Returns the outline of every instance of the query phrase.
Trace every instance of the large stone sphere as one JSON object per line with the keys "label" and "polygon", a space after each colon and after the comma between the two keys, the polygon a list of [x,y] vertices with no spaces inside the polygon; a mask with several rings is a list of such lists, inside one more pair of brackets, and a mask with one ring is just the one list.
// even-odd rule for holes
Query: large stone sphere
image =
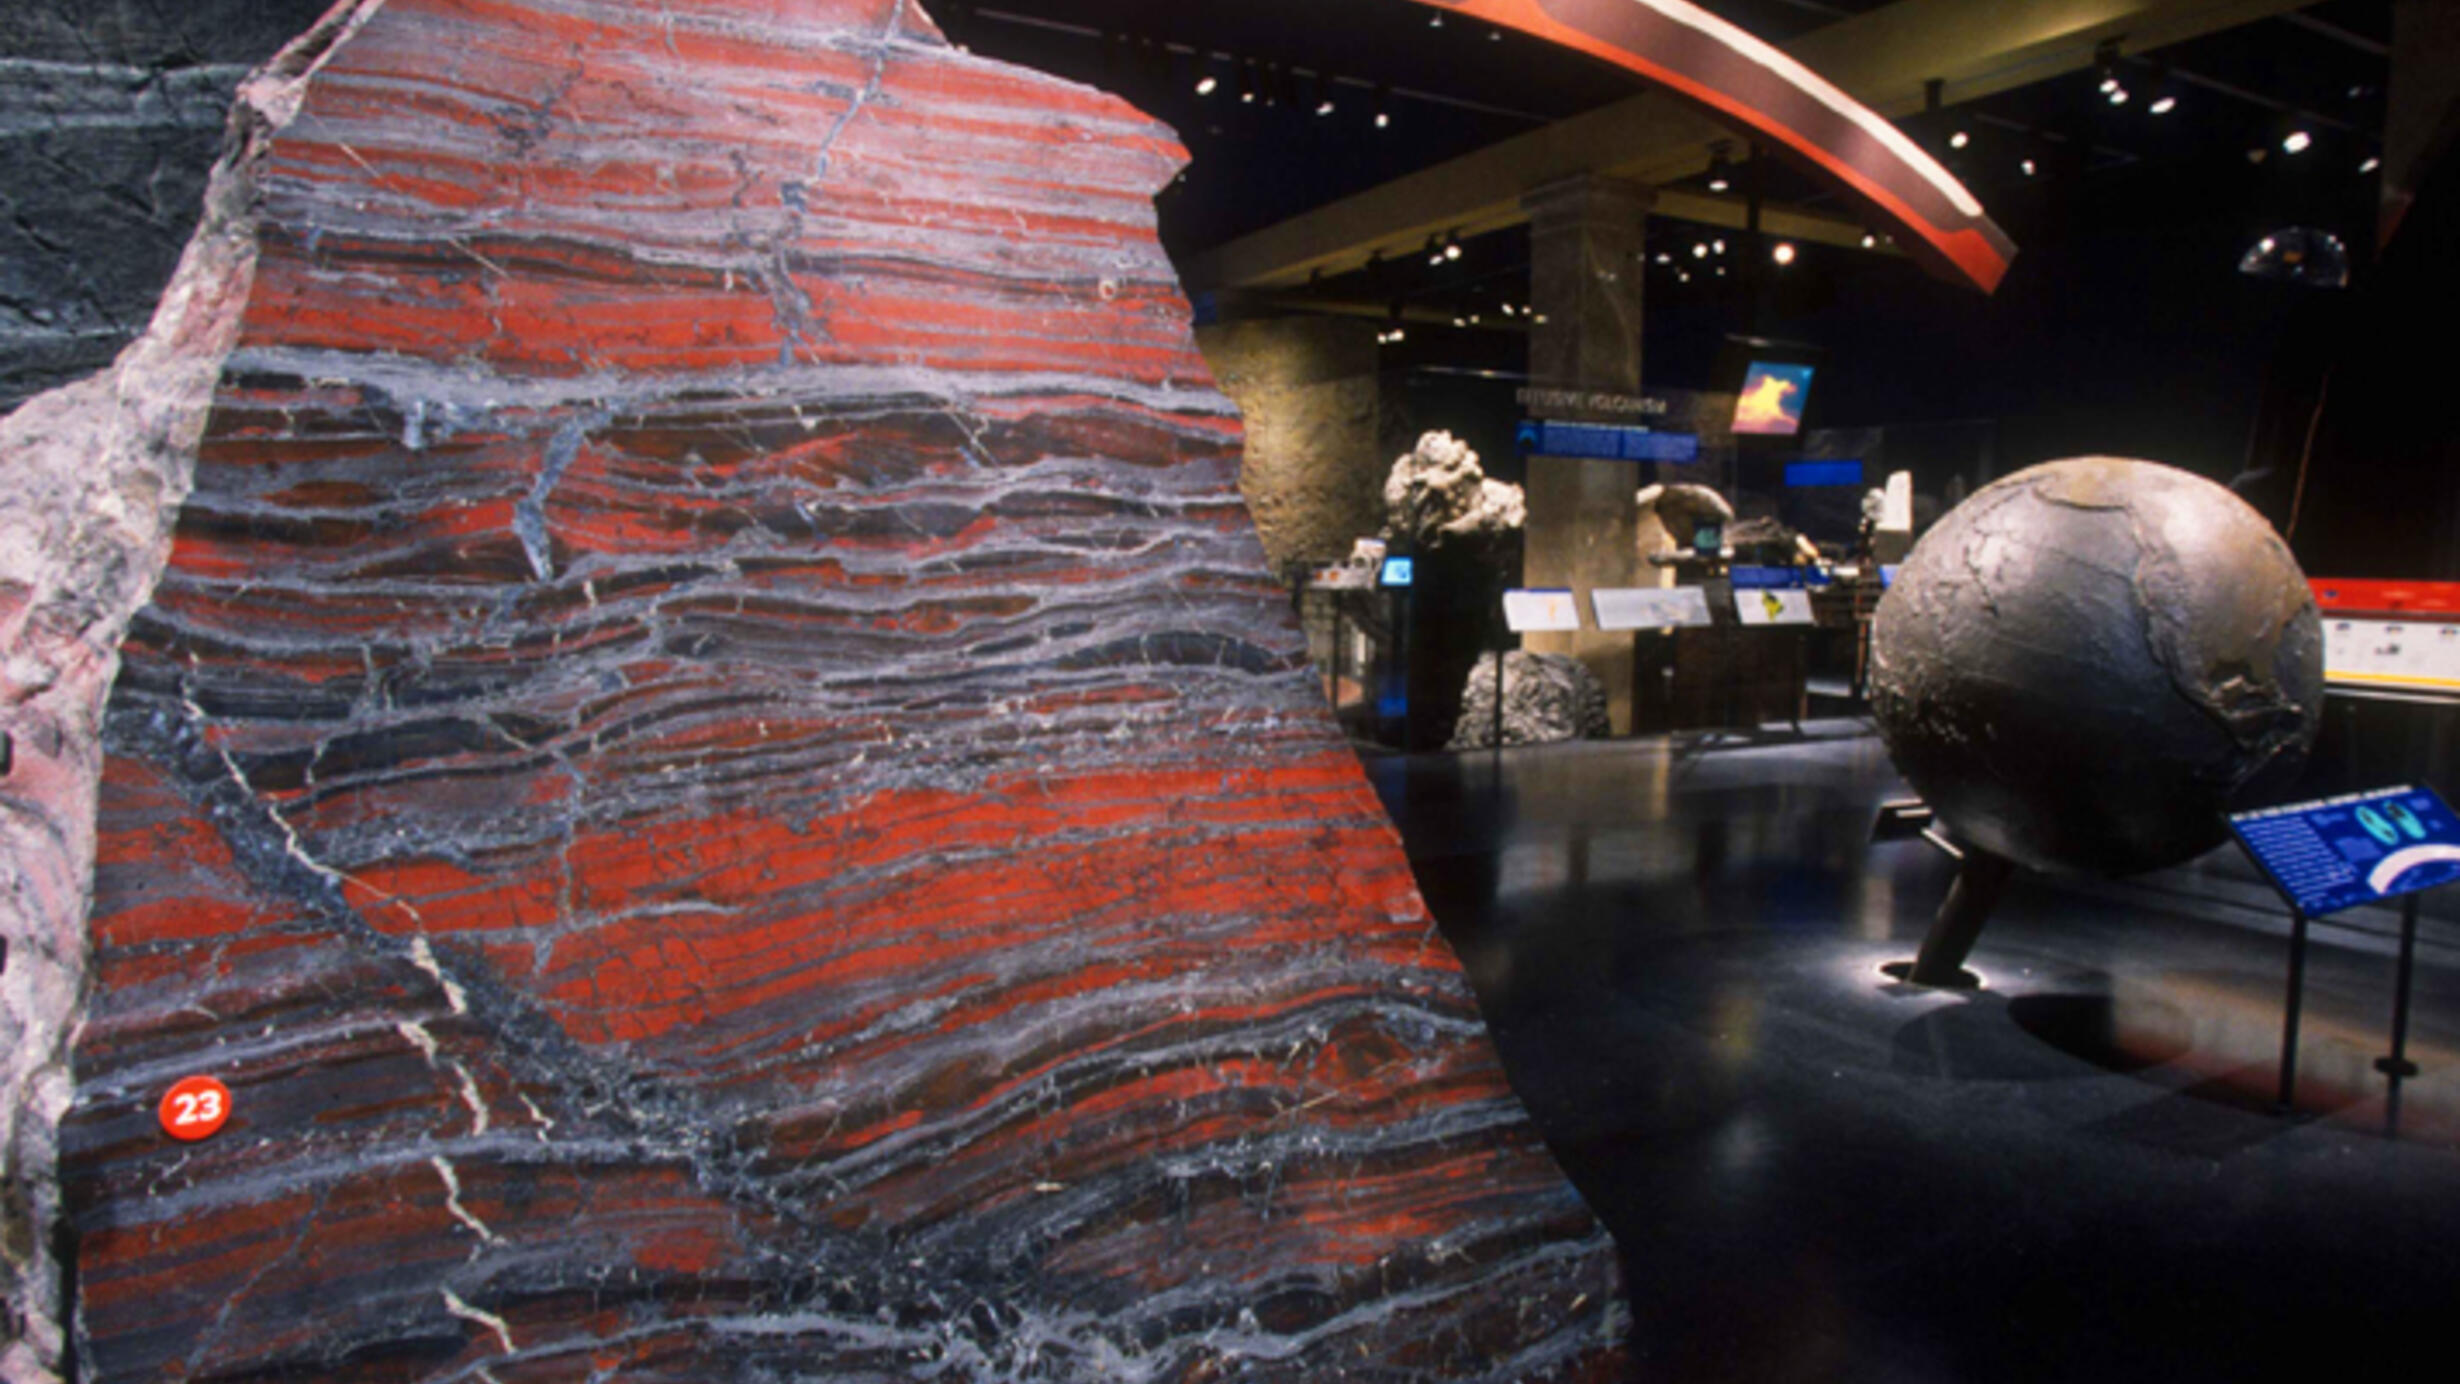
{"label": "large stone sphere", "polygon": [[2220,815],[2242,789],[2252,796],[2293,776],[2319,728],[2323,690],[2321,620],[2303,575],[2267,521],[2224,488],[2189,473],[2145,461],[2095,457],[2045,463],[1987,486],[1943,518],[1915,546],[1875,611],[1871,678],[1873,710],[1893,760],[1953,836],[2037,869],[2123,874],[2178,863],[2218,844],[2226,830]]}

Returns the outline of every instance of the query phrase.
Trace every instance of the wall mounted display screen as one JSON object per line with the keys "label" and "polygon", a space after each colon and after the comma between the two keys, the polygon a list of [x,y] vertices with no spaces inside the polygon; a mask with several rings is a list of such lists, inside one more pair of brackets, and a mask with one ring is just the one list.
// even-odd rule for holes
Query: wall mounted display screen
{"label": "wall mounted display screen", "polygon": [[1755,360],[1748,366],[1739,395],[1733,429],[1736,434],[1792,436],[1801,430],[1804,406],[1814,374],[1814,366]]}

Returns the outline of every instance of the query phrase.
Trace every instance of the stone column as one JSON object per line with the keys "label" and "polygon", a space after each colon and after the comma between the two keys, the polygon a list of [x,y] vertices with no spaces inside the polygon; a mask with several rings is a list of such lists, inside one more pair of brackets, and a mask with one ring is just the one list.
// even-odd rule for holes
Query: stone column
{"label": "stone column", "polygon": [[1379,533],[1384,520],[1381,489],[1393,459],[1378,448],[1380,385],[1376,321],[1356,318],[1282,317],[1198,328],[1197,340],[1220,389],[1239,406],[1246,431],[1240,485],[1276,576],[1292,561],[1325,562],[1345,558],[1357,538]]}
{"label": "stone column", "polygon": [[[1644,228],[1654,191],[1644,185],[1583,175],[1537,189],[1523,201],[1531,216],[1533,329],[1528,353],[1533,385],[1630,393],[1640,388]],[[1574,588],[1585,622],[1592,618],[1588,593],[1594,588],[1654,584],[1638,561],[1636,493],[1647,477],[1632,463],[1538,457],[1528,465],[1525,586]],[[1614,731],[1631,733],[1633,700],[1632,634],[1577,633],[1525,636],[1530,650],[1578,656],[1605,684]]]}

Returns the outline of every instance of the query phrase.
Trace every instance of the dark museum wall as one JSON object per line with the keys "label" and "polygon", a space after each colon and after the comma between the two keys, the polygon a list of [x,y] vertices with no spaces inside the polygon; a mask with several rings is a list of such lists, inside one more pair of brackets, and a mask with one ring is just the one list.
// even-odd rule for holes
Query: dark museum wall
{"label": "dark museum wall", "polygon": [[0,7],[0,413],[43,390],[92,374],[142,330],[197,219],[207,174],[222,144],[231,97],[243,76],[321,16],[330,0],[13,0]]}

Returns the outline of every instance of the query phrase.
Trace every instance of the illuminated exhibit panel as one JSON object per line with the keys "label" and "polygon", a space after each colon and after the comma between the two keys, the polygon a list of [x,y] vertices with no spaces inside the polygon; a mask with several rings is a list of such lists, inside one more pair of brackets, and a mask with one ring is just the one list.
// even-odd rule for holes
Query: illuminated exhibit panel
{"label": "illuminated exhibit panel", "polygon": [[[880,0],[392,0],[332,55],[262,169],[261,261],[203,450],[168,575],[134,631],[111,712],[94,912],[98,968],[68,1155],[88,1377],[549,1378],[1324,1378],[1364,1361],[1399,1378],[1539,1378],[1612,1369],[1613,1253],[1508,1092],[1459,968],[1432,929],[1390,826],[1322,709],[1235,488],[1240,429],[1197,358],[1149,201],[1184,159],[1170,133],[1110,97],[952,50],[913,5]],[[228,1123],[194,1143],[161,1131],[164,1091],[188,1076],[222,1082]]]}
{"label": "illuminated exhibit panel", "polygon": [[2310,583],[2323,616],[2326,678],[2335,685],[2438,697],[2460,696],[2460,584],[2316,578]]}

